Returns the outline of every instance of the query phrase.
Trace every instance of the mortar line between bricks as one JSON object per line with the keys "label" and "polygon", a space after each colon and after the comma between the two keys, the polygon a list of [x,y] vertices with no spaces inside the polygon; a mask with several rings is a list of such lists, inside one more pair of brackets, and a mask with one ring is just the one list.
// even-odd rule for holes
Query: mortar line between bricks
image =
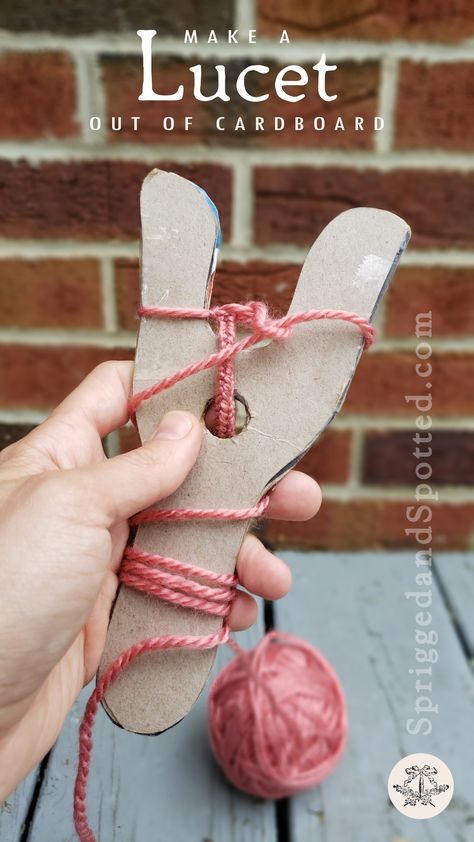
{"label": "mortar line between bricks", "polygon": [[[369,500],[393,502],[405,502],[412,505],[415,501],[415,486],[406,486],[400,485],[389,488],[379,485],[367,485],[355,487],[348,485],[326,483],[321,482],[323,499],[345,502],[356,500]],[[433,483],[433,487],[439,494],[439,505],[454,502],[474,502],[474,488],[467,486],[439,486]],[[433,504],[435,511],[437,504]]]}
{"label": "mortar line between bricks", "polygon": [[[332,424],[333,429],[344,431],[348,430],[375,431],[395,430],[416,433],[414,417],[408,415],[399,417],[380,415],[373,413],[369,416],[344,413],[336,418]],[[474,419],[468,415],[464,417],[457,415],[453,417],[442,417],[432,416],[432,430],[440,430],[474,432]]]}
{"label": "mortar line between bricks", "polygon": [[232,202],[232,212],[231,216],[232,222],[231,246],[246,250],[251,245],[253,237],[253,170],[245,160],[241,159],[234,162],[233,169]]}
{"label": "mortar line between bricks", "polygon": [[384,295],[378,306],[376,312],[374,319],[374,325],[376,329],[376,333],[377,341],[380,346],[380,343],[385,337],[386,320],[387,312],[387,297]]}
{"label": "mortar line between bricks", "polygon": [[[362,431],[381,432],[402,431],[415,433],[413,419],[407,416],[398,418],[374,415],[368,416],[359,416],[347,414],[337,417],[332,424],[332,428],[341,431]],[[0,423],[11,424],[41,423],[48,413],[29,408],[8,410],[0,408]],[[455,417],[432,417],[432,431],[467,432],[474,432],[474,418],[457,416]]]}
{"label": "mortar line between bricks", "polygon": [[136,337],[136,332],[118,331],[114,333],[108,333],[85,329],[79,330],[58,329],[57,331],[38,329],[29,329],[27,333],[23,328],[6,328],[0,330],[0,345],[12,344],[25,347],[37,346],[35,347],[90,347],[100,349],[135,349]]}
{"label": "mortar line between bricks", "polygon": [[[122,347],[126,348],[135,347],[135,333],[130,331],[118,330],[113,331],[112,323],[113,291],[110,287],[113,283],[113,277],[106,282],[110,285],[106,293],[103,289],[104,297],[111,295],[111,300],[107,302],[107,324],[105,331],[96,331],[92,329],[70,329],[32,328],[27,331],[20,327],[11,327],[0,328],[0,345],[5,344],[53,346],[64,344],[71,346],[94,346],[100,348]],[[469,337],[465,339],[430,339],[430,346],[434,352],[454,353],[458,352],[469,353],[474,352],[474,338]],[[405,351],[414,351],[419,340],[415,338],[401,339],[380,340],[369,353],[373,356],[389,355],[394,352]]]}
{"label": "mortar line between bricks", "polygon": [[[332,40],[316,40],[295,39],[288,44],[280,44],[279,40],[257,35],[257,44],[253,45],[243,41],[239,44],[229,45],[223,41],[219,44],[209,44],[203,41],[197,44],[183,44],[185,26],[183,28],[183,38],[157,36],[155,42],[160,55],[174,55],[186,57],[198,53],[204,58],[226,59],[237,58],[251,58],[256,49],[260,59],[265,58],[288,63],[317,60],[324,51],[331,60],[351,60],[360,61],[380,59],[387,55],[428,63],[446,63],[472,60],[474,39],[469,39],[457,44],[443,44],[439,42],[409,41],[400,39],[387,42],[344,39]],[[29,51],[58,50],[72,52],[76,50],[90,53],[141,56],[141,41],[133,31],[128,35],[116,33],[94,33],[76,36],[58,35],[43,33],[22,33],[2,31],[0,35],[0,51]]]}
{"label": "mortar line between bricks", "polygon": [[85,242],[66,240],[26,240],[0,239],[0,258],[5,258],[15,257],[27,259],[33,259],[53,257],[62,259],[67,258],[71,259],[89,257],[99,259],[103,257],[120,258],[139,258],[139,240],[128,242],[106,241]]}
{"label": "mortar line between bricks", "polygon": [[[453,337],[448,337],[440,339],[431,337],[429,343],[433,351],[450,352],[470,352],[474,351],[474,337],[470,336],[465,338]],[[414,351],[421,340],[415,337],[403,338],[391,338],[381,338],[373,348],[372,353],[388,353],[400,351]]]}
{"label": "mortar line between bricks", "polygon": [[83,109],[82,114],[82,135],[84,143],[94,149],[107,146],[107,139],[103,132],[92,132],[89,127],[90,116],[99,116],[103,125],[106,118],[106,104],[101,72],[98,57],[92,54],[78,53],[79,62],[86,63],[87,74],[83,74],[82,78],[78,78],[78,85],[82,85],[82,92],[84,101],[88,106]]}
{"label": "mortar line between bricks", "polygon": [[102,300],[103,322],[105,329],[108,333],[118,333],[118,325],[115,286],[115,277],[113,261],[110,257],[103,257],[101,261],[101,284]]}
{"label": "mortar line between bricks", "polygon": [[112,457],[120,453],[120,438],[119,431],[115,430],[108,434],[106,438],[106,449],[108,457]]}
{"label": "mortar line between bricks", "polygon": [[142,162],[155,165],[161,160],[189,164],[196,163],[219,164],[230,167],[241,157],[248,165],[266,167],[274,166],[309,167],[315,169],[331,166],[355,170],[372,169],[382,172],[389,172],[395,169],[437,170],[442,169],[463,172],[474,172],[474,154],[428,150],[391,152],[381,156],[377,152],[305,148],[297,148],[287,147],[279,149],[266,147],[258,149],[202,145],[174,146],[167,144],[118,143],[104,144],[90,144],[80,140],[71,139],[62,141],[0,141],[0,157],[11,162],[25,159],[33,165],[48,161],[59,162],[102,160]]}
{"label": "mortar line between bricks", "polygon": [[23,425],[36,425],[42,423],[48,415],[50,413],[31,409],[16,409],[10,410],[0,409],[0,424],[9,425],[14,425],[18,424]]}
{"label": "mortar line between bricks", "polygon": [[464,251],[452,249],[440,250],[418,250],[414,248],[409,248],[401,257],[400,265],[413,266],[434,266],[457,267],[470,267],[474,266],[474,252],[468,250]]}
{"label": "mortar line between bricks", "polygon": [[395,127],[395,118],[398,89],[399,65],[398,60],[392,56],[388,56],[383,59],[381,66],[381,76],[379,84],[378,101],[378,112],[384,119],[384,130],[374,133],[374,147],[377,154],[386,155],[392,151]]}
{"label": "mortar line between bricks", "polygon": [[[111,241],[47,240],[37,240],[0,238],[0,259],[15,257],[27,259],[50,258],[80,258],[85,257],[100,258],[104,256],[115,258],[139,258],[139,240],[127,242]],[[258,260],[281,263],[289,262],[302,263],[311,247],[296,247],[289,245],[250,246],[246,247],[234,246],[224,242],[220,255],[220,260],[234,260],[243,263],[248,260]],[[406,266],[462,268],[474,267],[474,251],[450,249],[442,250],[420,250],[409,248],[402,257],[400,265]]]}
{"label": "mortar line between bricks", "polygon": [[[236,19],[235,22],[235,28],[242,32],[242,31],[256,29],[255,0],[240,0],[236,5],[235,12]],[[258,50],[258,43],[254,45],[248,44],[249,48],[252,49]]]}
{"label": "mortar line between bricks", "polygon": [[352,432],[349,471],[347,486],[352,489],[357,489],[360,485],[362,458],[363,460],[363,452],[364,438],[362,429],[353,428]]}
{"label": "mortar line between bricks", "polygon": [[76,97],[76,119],[81,130],[81,134],[84,141],[87,142],[86,127],[88,125],[89,115],[92,107],[91,102],[90,61],[90,56],[81,52],[75,52],[72,56],[75,67]]}

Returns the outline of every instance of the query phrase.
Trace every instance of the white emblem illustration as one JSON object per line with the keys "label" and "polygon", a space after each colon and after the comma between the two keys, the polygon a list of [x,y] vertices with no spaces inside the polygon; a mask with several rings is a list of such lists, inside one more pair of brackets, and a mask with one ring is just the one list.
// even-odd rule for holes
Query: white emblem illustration
{"label": "white emblem illustration", "polygon": [[432,755],[414,754],[406,757],[399,761],[393,768],[390,774],[388,784],[389,797],[393,804],[402,814],[417,819],[426,819],[437,815],[447,807],[453,795],[454,782],[451,772],[444,762]]}

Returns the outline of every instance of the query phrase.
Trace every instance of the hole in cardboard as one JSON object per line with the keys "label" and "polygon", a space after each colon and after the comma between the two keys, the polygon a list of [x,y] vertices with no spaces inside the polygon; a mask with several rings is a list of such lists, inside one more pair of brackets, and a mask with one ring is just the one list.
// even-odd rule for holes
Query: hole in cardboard
{"label": "hole in cardboard", "polygon": [[[235,435],[239,434],[246,429],[251,418],[249,408],[245,399],[238,393],[234,391],[235,419]],[[211,398],[207,402],[202,416],[206,427],[212,435],[217,436],[216,428],[215,399]]]}

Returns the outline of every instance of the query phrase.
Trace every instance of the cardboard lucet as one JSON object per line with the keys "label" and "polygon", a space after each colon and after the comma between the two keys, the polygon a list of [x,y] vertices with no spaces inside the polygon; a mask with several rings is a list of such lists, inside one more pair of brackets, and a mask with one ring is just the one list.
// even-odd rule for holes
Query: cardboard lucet
{"label": "cardboard lucet", "polygon": [[[306,452],[340,409],[362,351],[363,339],[357,327],[344,322],[317,321],[296,327],[290,340],[257,346],[239,355],[235,362],[236,388],[247,404],[251,416],[245,429],[232,439],[218,439],[205,428],[201,452],[192,473],[174,495],[157,505],[164,508],[243,508],[253,506]],[[208,308],[215,254],[220,237],[217,212],[205,193],[191,182],[175,174],[154,170],[145,179],[141,193],[142,246],[141,261],[141,294],[143,306]],[[321,233],[306,258],[289,312],[331,308],[352,311],[370,320],[411,235],[406,222],[387,211],[356,207],[337,216]],[[147,734],[160,733],[185,717],[201,692],[215,658],[215,650],[194,651],[178,649],[147,654],[132,664],[108,690],[104,705],[111,718],[127,730]],[[172,634],[206,635],[219,630],[222,619],[167,603],[122,585],[112,613],[100,674],[126,648],[147,637]],[[139,527],[134,545],[144,551],[159,553],[221,573],[231,573],[250,521],[209,521],[163,522]],[[216,336],[207,321],[141,318],[134,373],[134,393],[216,350]],[[171,409],[187,409],[200,418],[214,393],[215,369],[192,376],[142,404],[136,416],[142,442],[151,436],[163,415]]]}

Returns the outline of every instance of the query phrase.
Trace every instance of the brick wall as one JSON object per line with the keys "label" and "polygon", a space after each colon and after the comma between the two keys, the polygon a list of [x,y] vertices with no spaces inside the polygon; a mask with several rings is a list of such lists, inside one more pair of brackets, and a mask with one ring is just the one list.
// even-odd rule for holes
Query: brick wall
{"label": "brick wall", "polygon": [[[351,548],[411,546],[404,534],[406,504],[412,502],[414,482],[414,410],[403,398],[416,387],[414,327],[416,312],[433,311],[433,473],[441,497],[434,514],[434,545],[443,549],[469,546],[474,505],[473,391],[474,259],[473,53],[467,39],[474,36],[474,7],[470,0],[381,0],[376,9],[367,1],[242,0],[234,6],[225,0],[202,3],[175,0],[171,9],[157,0],[129,2],[58,4],[17,0],[0,8],[0,384],[0,444],[23,435],[97,363],[107,358],[132,357],[138,289],[138,189],[145,172],[157,165],[176,170],[204,186],[220,209],[225,238],[217,294],[223,300],[264,297],[280,308],[287,305],[307,248],[316,233],[335,213],[359,203],[385,207],[406,217],[415,235],[378,318],[378,344],[362,361],[343,411],[326,435],[304,460],[304,467],[322,483],[326,497],[320,516],[309,524],[267,524],[267,538],[279,546]],[[225,63],[231,81],[247,63],[266,62],[273,76],[282,65],[296,63],[310,68],[323,51],[337,65],[338,100],[315,109],[327,118],[384,115],[384,132],[255,132],[251,127],[254,114],[310,117],[315,111],[313,98],[295,107],[272,100],[259,107],[233,100],[219,110],[229,117],[241,114],[248,123],[247,133],[215,132],[216,103],[192,103],[188,93],[181,104],[138,103],[141,59],[136,29],[155,27],[161,37],[156,64],[163,90],[181,80],[189,64],[203,62],[208,85],[214,63]],[[257,25],[258,44],[183,46],[184,28],[247,30]],[[194,132],[161,130],[163,115],[194,114]],[[89,116],[101,116],[105,125],[112,116],[122,115],[123,131],[90,132]],[[132,445],[133,434],[127,429],[108,442],[112,452]],[[279,46],[277,39],[283,27],[288,28],[292,44]],[[128,117],[141,115],[142,129],[134,133]]]}

